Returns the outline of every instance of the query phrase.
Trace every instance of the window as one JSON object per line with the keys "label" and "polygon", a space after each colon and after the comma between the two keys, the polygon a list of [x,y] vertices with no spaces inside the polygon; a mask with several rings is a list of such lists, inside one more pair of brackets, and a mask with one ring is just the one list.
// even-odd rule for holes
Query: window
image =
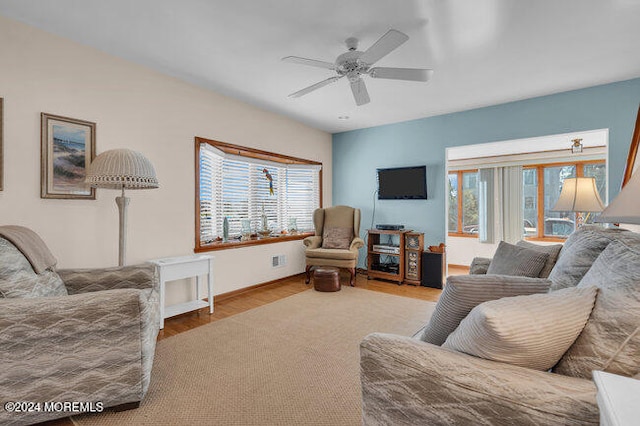
{"label": "window", "polygon": [[449,183],[449,201],[448,224],[448,233],[453,234],[477,237],[478,231],[478,175],[477,170],[467,170],[448,173]]}
{"label": "window", "polygon": [[[277,235],[287,235],[280,232],[290,229],[295,219],[297,230],[303,232],[295,237],[302,238],[305,232],[313,231],[312,212],[321,205],[321,163],[285,156],[196,137],[196,183],[196,251],[224,248],[240,244],[243,222],[250,224],[251,233],[255,233],[262,229],[265,215],[268,228]],[[266,237],[259,239],[254,236],[252,240],[242,241],[242,245],[282,241],[282,237]],[[222,243],[224,217],[229,223],[229,242]]]}
{"label": "window", "polygon": [[[594,177],[599,194],[602,200],[606,200],[606,165],[604,161],[566,163],[547,165],[533,165],[523,169],[523,193],[524,227],[525,236],[531,238],[565,238],[574,231],[576,220],[575,213],[551,211],[558,199],[563,185],[564,179],[576,177]],[[593,223],[593,215],[587,214],[585,223]],[[544,226],[538,226],[541,222]]]}

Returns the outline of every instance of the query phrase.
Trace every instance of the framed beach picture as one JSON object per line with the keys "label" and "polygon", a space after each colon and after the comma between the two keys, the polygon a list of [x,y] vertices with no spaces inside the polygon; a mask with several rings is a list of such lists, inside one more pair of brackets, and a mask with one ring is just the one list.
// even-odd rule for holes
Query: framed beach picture
{"label": "framed beach picture", "polygon": [[4,177],[3,158],[3,98],[0,98],[0,191],[4,190],[3,189],[3,175]]}
{"label": "framed beach picture", "polygon": [[95,157],[95,142],[96,124],[91,122],[48,114],[42,112],[41,117],[41,198],[72,199],[95,199],[95,189],[86,186],[84,182],[88,166]]}

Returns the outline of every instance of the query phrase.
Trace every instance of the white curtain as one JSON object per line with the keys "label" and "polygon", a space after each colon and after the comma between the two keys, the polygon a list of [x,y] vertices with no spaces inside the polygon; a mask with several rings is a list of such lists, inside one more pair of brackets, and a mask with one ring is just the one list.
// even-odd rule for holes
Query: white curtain
{"label": "white curtain", "polygon": [[494,180],[495,168],[481,168],[479,171],[478,187],[479,219],[479,241],[482,243],[495,243],[495,216],[494,212],[495,196],[495,187]]}
{"label": "white curtain", "polygon": [[501,211],[502,239],[506,242],[514,244],[523,238],[523,217],[522,170],[522,166],[498,167],[498,197],[499,203],[502,207]]}

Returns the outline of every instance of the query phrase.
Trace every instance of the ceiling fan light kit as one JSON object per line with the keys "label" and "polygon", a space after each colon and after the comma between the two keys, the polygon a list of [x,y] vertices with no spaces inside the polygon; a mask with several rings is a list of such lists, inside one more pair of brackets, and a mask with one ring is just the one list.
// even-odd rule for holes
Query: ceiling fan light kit
{"label": "ceiling fan light kit", "polygon": [[358,40],[352,37],[345,40],[348,51],[338,56],[335,63],[293,56],[288,56],[282,59],[283,61],[298,64],[322,68],[334,71],[339,74],[290,94],[289,97],[300,97],[345,77],[349,80],[352,93],[358,106],[370,103],[370,98],[365,83],[361,76],[366,75],[375,78],[425,82],[429,80],[434,70],[426,69],[379,67],[372,67],[373,64],[397,48],[409,39],[407,35],[392,28],[364,52],[357,50]]}

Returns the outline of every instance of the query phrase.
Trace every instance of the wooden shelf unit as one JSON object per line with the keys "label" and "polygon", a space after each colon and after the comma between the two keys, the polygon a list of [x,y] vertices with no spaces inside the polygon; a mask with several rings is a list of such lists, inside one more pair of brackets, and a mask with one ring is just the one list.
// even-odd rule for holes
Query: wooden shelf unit
{"label": "wooden shelf unit", "polygon": [[[386,230],[368,229],[367,260],[367,274],[369,279],[376,278],[397,282],[400,286],[404,280],[405,260],[405,235],[410,230]],[[385,237],[391,239],[394,246],[398,246],[399,250],[398,254],[393,254],[381,252],[373,250],[373,245],[386,244]],[[393,263],[398,265],[398,273],[384,271],[376,268],[376,265],[387,262],[381,262],[381,257],[388,257],[396,259]]]}
{"label": "wooden shelf unit", "polygon": [[408,232],[405,236],[405,262],[404,266],[405,270],[404,277],[404,282],[407,284],[419,286],[422,284],[422,253],[424,249],[424,234],[416,232]]}

